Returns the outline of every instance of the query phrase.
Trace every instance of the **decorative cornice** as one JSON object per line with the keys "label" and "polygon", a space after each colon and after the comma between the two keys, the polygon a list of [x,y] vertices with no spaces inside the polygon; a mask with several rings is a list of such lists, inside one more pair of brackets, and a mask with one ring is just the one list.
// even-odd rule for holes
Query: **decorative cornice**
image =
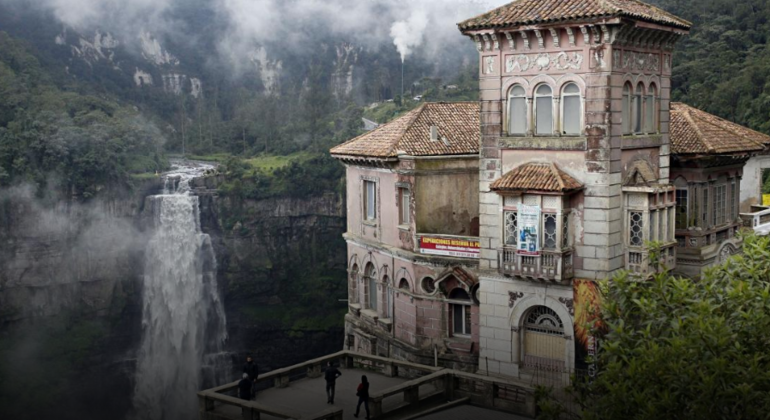
{"label": "decorative cornice", "polygon": [[490,41],[489,34],[484,34],[482,35],[484,42],[485,48],[487,51],[491,50],[491,45]]}
{"label": "decorative cornice", "polygon": [[512,32],[505,32],[505,35],[509,43],[509,47],[511,51],[514,51],[515,49],[515,40]]}
{"label": "decorative cornice", "polygon": [[474,34],[476,35],[473,35],[473,39],[476,44],[476,47],[479,53],[483,51],[483,46],[481,38],[478,34]]}
{"label": "decorative cornice", "polygon": [[545,48],[544,44],[544,40],[543,35],[540,30],[535,29],[534,32],[538,40],[538,46],[540,49],[544,49]]}
{"label": "decorative cornice", "polygon": [[586,26],[580,26],[580,29],[583,35],[584,43],[584,44],[588,45],[590,41],[589,38],[588,30]]}
{"label": "decorative cornice", "polygon": [[565,29],[568,35],[569,39],[570,46],[574,47],[576,46],[575,41],[575,37],[574,33],[573,28],[569,27],[565,28]]}
{"label": "decorative cornice", "polygon": [[593,35],[593,43],[597,44],[601,42],[601,35],[598,27],[594,25],[590,25],[590,28]]}
{"label": "decorative cornice", "polygon": [[495,50],[499,50],[499,42],[497,34],[493,33],[491,33],[490,36],[493,42],[493,49]]}
{"label": "decorative cornice", "polygon": [[560,48],[560,44],[559,35],[558,29],[552,28],[549,29],[549,30],[553,40],[554,45],[556,48]]}
{"label": "decorative cornice", "polygon": [[524,42],[524,46],[526,50],[530,50],[530,46],[529,39],[527,32],[528,31],[521,30],[523,31],[519,31],[522,37]]}

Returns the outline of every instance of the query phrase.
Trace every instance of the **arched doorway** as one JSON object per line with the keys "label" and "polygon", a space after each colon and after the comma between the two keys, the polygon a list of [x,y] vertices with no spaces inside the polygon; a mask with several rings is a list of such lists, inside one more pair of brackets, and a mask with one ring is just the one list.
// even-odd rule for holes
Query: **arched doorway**
{"label": "arched doorway", "polygon": [[555,311],[545,306],[533,306],[524,317],[523,330],[524,334],[522,344],[523,365],[527,368],[552,371],[563,371],[565,367],[565,339],[564,326],[562,321]]}

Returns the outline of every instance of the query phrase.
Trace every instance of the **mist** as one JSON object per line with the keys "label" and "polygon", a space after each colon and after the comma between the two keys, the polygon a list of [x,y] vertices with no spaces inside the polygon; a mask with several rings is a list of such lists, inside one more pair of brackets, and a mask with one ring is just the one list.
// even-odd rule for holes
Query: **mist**
{"label": "mist", "polygon": [[[330,34],[340,37],[355,45],[374,50],[387,46],[395,46],[403,61],[418,48],[431,59],[451,53],[461,43],[469,43],[455,27],[458,22],[506,3],[506,0],[359,0],[164,0],[42,0],[34,6],[51,13],[63,24],[81,31],[102,30],[128,37],[137,37],[145,31],[181,43],[191,43],[196,36],[215,37],[211,42],[216,45],[218,59],[228,61],[237,70],[257,48],[269,44],[290,51],[300,51],[319,48],[323,35]],[[175,17],[188,8],[206,8],[211,22],[216,22],[216,33],[200,34]],[[0,0],[5,3],[20,4],[26,0]]]}

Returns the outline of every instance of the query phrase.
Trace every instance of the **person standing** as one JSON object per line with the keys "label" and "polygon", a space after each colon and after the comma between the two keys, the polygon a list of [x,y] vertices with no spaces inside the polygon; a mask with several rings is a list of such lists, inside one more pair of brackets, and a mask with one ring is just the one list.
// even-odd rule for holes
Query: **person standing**
{"label": "person standing", "polygon": [[252,398],[256,392],[257,379],[258,375],[258,366],[252,359],[251,355],[247,355],[247,360],[243,367],[243,373],[247,375],[250,381],[252,381],[251,394]]}
{"label": "person standing", "polygon": [[369,409],[368,405],[369,397],[369,384],[366,375],[362,375],[361,383],[358,386],[356,394],[359,398],[356,410],[354,417],[358,417],[360,411],[360,407],[363,402],[366,412],[366,419],[369,419]]}
{"label": "person standing", "polygon": [[327,404],[334,404],[335,388],[337,378],[342,375],[340,371],[335,367],[330,360],[327,364],[327,368],[325,374],[326,385],[327,399]]}
{"label": "person standing", "polygon": [[241,381],[238,383],[239,393],[239,398],[246,400],[250,400],[252,393],[252,382],[249,378],[248,374],[243,373]]}

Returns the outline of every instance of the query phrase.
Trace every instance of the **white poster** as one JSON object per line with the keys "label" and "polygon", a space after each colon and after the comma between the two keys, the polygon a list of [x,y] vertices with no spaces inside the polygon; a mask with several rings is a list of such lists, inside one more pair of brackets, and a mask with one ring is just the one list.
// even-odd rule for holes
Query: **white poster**
{"label": "white poster", "polygon": [[518,207],[518,232],[519,236],[518,247],[518,253],[524,255],[539,255],[539,243],[538,236],[539,232],[540,214],[541,210],[539,206],[532,206],[522,205]]}

